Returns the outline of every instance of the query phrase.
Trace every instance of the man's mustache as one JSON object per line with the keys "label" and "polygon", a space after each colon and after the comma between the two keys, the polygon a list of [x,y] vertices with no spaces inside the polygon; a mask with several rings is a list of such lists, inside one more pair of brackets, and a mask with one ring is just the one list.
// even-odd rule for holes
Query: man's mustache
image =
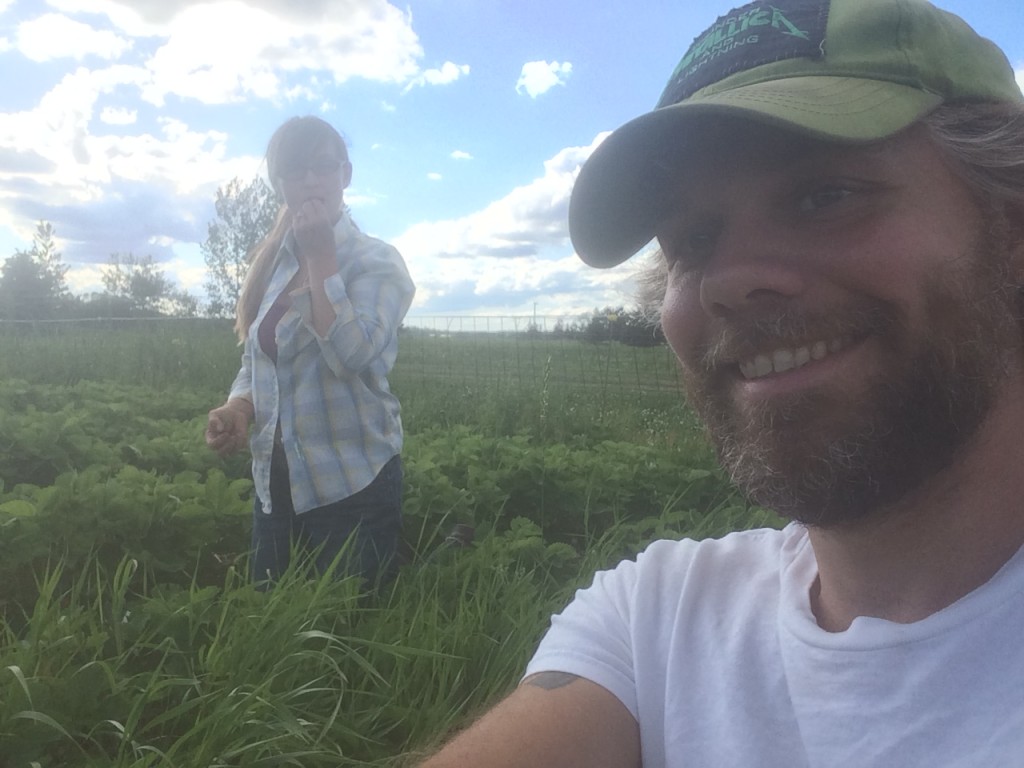
{"label": "man's mustache", "polygon": [[879,301],[853,307],[849,306],[826,312],[808,312],[790,308],[769,309],[754,316],[739,316],[721,319],[710,338],[700,351],[699,364],[702,371],[709,374],[760,354],[768,354],[778,349],[805,346],[821,341],[828,342],[834,339],[860,340],[869,336],[885,334],[898,323],[895,312]]}

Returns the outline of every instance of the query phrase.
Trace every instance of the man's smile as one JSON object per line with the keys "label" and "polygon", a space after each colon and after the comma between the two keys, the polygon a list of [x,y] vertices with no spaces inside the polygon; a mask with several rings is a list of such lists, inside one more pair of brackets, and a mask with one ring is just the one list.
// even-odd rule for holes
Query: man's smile
{"label": "man's smile", "polygon": [[755,379],[799,368],[813,361],[821,360],[831,354],[841,351],[850,343],[848,337],[838,337],[828,340],[818,340],[809,344],[787,348],[779,348],[769,353],[761,353],[738,362],[739,369],[745,379]]}

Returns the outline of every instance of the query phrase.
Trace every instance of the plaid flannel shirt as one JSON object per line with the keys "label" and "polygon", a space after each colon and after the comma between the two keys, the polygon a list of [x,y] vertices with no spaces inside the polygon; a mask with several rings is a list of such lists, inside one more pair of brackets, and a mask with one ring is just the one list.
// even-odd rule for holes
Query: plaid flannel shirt
{"label": "plaid flannel shirt", "polygon": [[334,229],[339,272],[325,280],[324,287],[337,316],[324,338],[314,330],[309,288],[291,293],[291,305],[276,327],[277,365],[261,350],[257,329],[271,306],[299,270],[293,232],[286,233],[258,313],[245,341],[241,367],[229,394],[252,401],[255,413],[250,443],[255,490],[266,513],[271,511],[269,487],[271,457],[278,428],[288,463],[292,498],[297,514],[344,499],[368,486],[388,460],[400,452],[403,439],[399,402],[389,389],[387,376],[397,358],[397,330],[411,303],[415,289],[401,255],[392,246],[363,234],[344,213]]}

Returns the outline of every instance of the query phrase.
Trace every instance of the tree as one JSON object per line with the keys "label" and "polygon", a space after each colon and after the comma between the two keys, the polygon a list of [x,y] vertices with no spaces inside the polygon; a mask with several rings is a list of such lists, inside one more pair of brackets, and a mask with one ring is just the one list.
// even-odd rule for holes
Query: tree
{"label": "tree", "polygon": [[200,304],[198,298],[184,290],[173,290],[165,300],[164,309],[166,313],[176,317],[198,317],[200,313]]}
{"label": "tree", "polygon": [[13,319],[35,320],[59,316],[71,298],[66,282],[67,265],[63,265],[61,253],[57,251],[52,224],[40,221],[33,239],[33,246],[27,251],[18,251],[4,262],[0,279],[0,316]]}
{"label": "tree", "polygon": [[133,313],[158,314],[157,307],[158,301],[172,289],[172,285],[162,270],[157,265],[152,256],[139,258],[130,253],[124,255],[115,253],[111,255],[111,261],[101,268],[102,282],[107,292],[116,297],[126,300]]}
{"label": "tree", "polygon": [[664,343],[664,336],[659,326],[653,324],[647,320],[639,309],[627,310],[621,307],[607,307],[601,310],[595,310],[582,332],[583,340],[593,343],[608,341],[617,341],[632,346],[654,346]]}
{"label": "tree", "polygon": [[208,272],[206,287],[209,302],[207,311],[214,316],[229,316],[233,314],[241,289],[249,262],[249,253],[270,231],[279,208],[275,194],[268,184],[258,177],[245,186],[237,177],[224,188],[218,188],[215,206],[217,219],[209,224],[207,241],[201,246]]}
{"label": "tree", "polygon": [[177,316],[194,316],[198,314],[198,300],[185,291],[176,289],[173,283],[158,266],[151,255],[139,258],[130,253],[122,255],[116,253],[111,255],[111,261],[101,269],[103,284],[108,294],[118,300],[119,304],[127,309],[128,313],[148,315],[169,314]]}

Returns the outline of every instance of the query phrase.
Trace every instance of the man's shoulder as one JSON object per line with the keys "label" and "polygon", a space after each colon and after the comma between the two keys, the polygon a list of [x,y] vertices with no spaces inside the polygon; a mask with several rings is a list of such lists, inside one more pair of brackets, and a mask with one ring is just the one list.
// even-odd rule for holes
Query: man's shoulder
{"label": "man's shoulder", "polygon": [[756,602],[777,600],[784,574],[796,560],[811,557],[805,528],[797,525],[790,525],[780,530],[767,528],[733,532],[717,538],[665,540],[654,541],[634,559],[622,561],[612,569],[596,573],[591,589],[579,592],[576,599],[604,601],[609,600],[626,613],[651,609],[660,612],[667,605],[676,606],[681,596],[700,602],[718,597],[735,604],[739,596],[749,597]]}
{"label": "man's shoulder", "polygon": [[688,567],[731,567],[746,563],[752,565],[759,562],[772,568],[789,559],[808,543],[806,531],[802,526],[791,524],[782,529],[760,528],[731,532],[722,536],[699,539],[684,538],[676,540],[663,539],[651,543],[636,559],[637,566],[645,570],[667,568],[675,573],[682,564]]}
{"label": "man's shoulder", "polygon": [[527,671],[560,670],[588,678],[611,690],[636,716],[639,705],[636,696],[638,676],[655,687],[665,684],[668,660],[721,658],[720,652],[730,645],[743,648],[734,654],[749,660],[752,648],[769,651],[783,593],[784,573],[796,559],[807,555],[805,530],[797,525],[781,529],[754,529],[712,538],[653,541],[635,560],[625,560],[611,570],[596,573],[592,586],[577,591],[574,600],[556,617]]}

